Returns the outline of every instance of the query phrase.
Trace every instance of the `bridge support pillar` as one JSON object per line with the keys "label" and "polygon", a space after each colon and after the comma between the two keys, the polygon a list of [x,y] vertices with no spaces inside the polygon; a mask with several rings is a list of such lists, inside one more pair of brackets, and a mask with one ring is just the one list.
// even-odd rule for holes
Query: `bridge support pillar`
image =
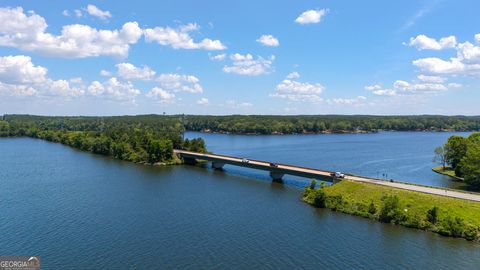
{"label": "bridge support pillar", "polygon": [[282,182],[282,179],[284,175],[285,174],[277,171],[270,171],[270,176],[274,182]]}
{"label": "bridge support pillar", "polygon": [[225,164],[226,163],[216,162],[212,162],[212,168],[217,169],[223,169],[223,167]]}
{"label": "bridge support pillar", "polygon": [[191,165],[195,165],[197,162],[198,161],[194,158],[191,158],[183,157],[183,160],[185,164]]}
{"label": "bridge support pillar", "polygon": [[333,182],[332,183],[333,185],[338,183],[342,181],[342,178],[333,177]]}

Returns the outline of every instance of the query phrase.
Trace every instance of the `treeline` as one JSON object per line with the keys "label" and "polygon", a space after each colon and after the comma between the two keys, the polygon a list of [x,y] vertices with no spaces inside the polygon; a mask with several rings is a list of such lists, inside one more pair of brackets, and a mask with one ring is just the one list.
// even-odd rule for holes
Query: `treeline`
{"label": "treeline", "polygon": [[61,143],[82,150],[138,163],[147,163],[152,164],[160,162],[167,163],[175,162],[174,149],[182,149],[200,152],[207,152],[203,139],[183,140],[182,135],[184,130],[179,117],[150,116],[86,117],[55,117],[20,115],[6,115],[0,122],[0,136],[26,136]]}
{"label": "treeline", "polygon": [[467,184],[474,189],[480,190],[480,132],[471,133],[467,138],[460,136],[451,136],[445,144],[435,149],[435,160],[440,163],[441,163],[445,170],[447,166],[452,169],[457,177],[464,178],[466,184]]}
{"label": "treeline", "polygon": [[184,117],[184,125],[187,130],[196,131],[225,133],[246,134],[293,134],[316,133],[342,133],[365,132],[374,132],[382,130],[407,131],[480,131],[480,116],[432,116],[428,115],[414,116],[369,116],[355,115],[351,116],[331,115],[315,115],[281,116],[255,115],[209,116],[202,116],[188,115]]}

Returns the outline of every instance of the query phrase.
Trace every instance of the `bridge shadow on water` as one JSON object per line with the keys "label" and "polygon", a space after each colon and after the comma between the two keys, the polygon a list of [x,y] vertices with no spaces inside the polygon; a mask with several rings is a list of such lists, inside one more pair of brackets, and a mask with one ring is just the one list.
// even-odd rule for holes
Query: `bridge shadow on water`
{"label": "bridge shadow on water", "polygon": [[[186,166],[200,168],[204,169],[211,173],[215,175],[226,176],[234,176],[243,178],[250,181],[258,181],[265,182],[270,184],[272,188],[280,189],[291,188],[298,189],[302,189],[311,184],[311,179],[296,176],[286,175],[280,180],[273,180],[266,171],[247,168],[238,167],[233,165],[226,164],[223,168],[216,169],[212,168],[211,162],[202,162],[195,164],[186,164]],[[317,182],[325,182],[326,186],[332,184],[331,182],[323,181],[320,179],[316,179]]]}

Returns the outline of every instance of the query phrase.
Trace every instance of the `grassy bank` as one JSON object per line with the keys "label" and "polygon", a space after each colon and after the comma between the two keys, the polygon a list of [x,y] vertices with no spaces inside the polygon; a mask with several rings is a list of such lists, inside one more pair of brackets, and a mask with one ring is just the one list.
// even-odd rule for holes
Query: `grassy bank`
{"label": "grassy bank", "polygon": [[453,178],[459,181],[463,181],[463,178],[458,177],[455,175],[455,171],[450,167],[445,167],[445,169],[444,170],[443,166],[439,166],[432,168],[432,170],[437,173],[445,175]]}
{"label": "grassy bank", "polygon": [[392,223],[414,228],[435,232],[445,236],[460,237],[470,240],[480,240],[480,203],[476,202],[428,194],[371,184],[354,182],[345,180],[337,184],[318,188],[307,187],[303,197],[304,201],[316,207],[327,208],[337,211],[378,220],[382,222]]}

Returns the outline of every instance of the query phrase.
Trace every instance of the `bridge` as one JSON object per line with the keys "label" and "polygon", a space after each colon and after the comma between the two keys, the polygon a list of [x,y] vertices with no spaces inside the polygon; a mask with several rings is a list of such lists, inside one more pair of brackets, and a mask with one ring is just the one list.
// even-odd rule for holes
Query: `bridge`
{"label": "bridge", "polygon": [[[181,150],[174,150],[174,152],[179,158],[183,159],[186,164],[195,164],[198,160],[211,161],[213,169],[221,169],[227,164],[255,169],[268,171],[271,178],[275,181],[281,181],[284,175],[291,175],[332,182],[336,183],[339,179],[332,176],[333,171],[322,170],[292,165],[273,163],[270,162],[216,154],[201,153]],[[386,181],[384,180],[360,176],[349,175],[345,175],[345,179],[352,181],[374,184],[392,187],[407,190],[462,199],[480,202],[480,193],[470,193],[446,189],[417,185],[401,182]]]}
{"label": "bridge", "polygon": [[175,154],[179,157],[183,159],[185,163],[190,164],[196,163],[196,160],[200,160],[211,161],[213,169],[222,169],[225,164],[233,165],[250,168],[267,171],[269,172],[271,178],[275,181],[281,181],[282,177],[286,174],[290,175],[316,179],[324,181],[333,181],[332,172],[328,171],[283,164],[275,163],[275,164],[265,161],[256,160],[215,154],[210,154],[193,152],[181,150],[174,150]]}

